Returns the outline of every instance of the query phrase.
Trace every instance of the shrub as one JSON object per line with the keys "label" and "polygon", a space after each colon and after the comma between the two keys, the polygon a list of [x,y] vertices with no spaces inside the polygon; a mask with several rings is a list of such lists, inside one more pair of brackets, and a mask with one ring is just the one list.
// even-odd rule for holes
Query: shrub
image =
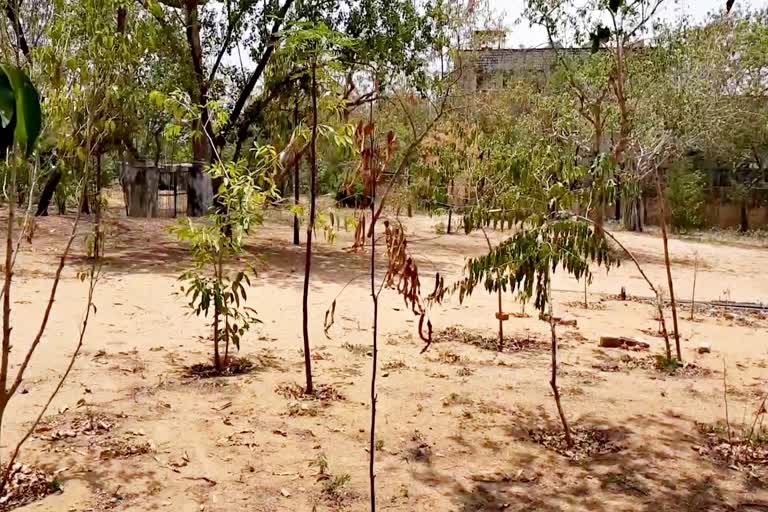
{"label": "shrub", "polygon": [[672,229],[678,232],[685,232],[703,227],[705,223],[704,213],[706,181],[702,173],[694,171],[687,167],[679,166],[672,169],[668,174],[665,193],[670,212],[670,222]]}

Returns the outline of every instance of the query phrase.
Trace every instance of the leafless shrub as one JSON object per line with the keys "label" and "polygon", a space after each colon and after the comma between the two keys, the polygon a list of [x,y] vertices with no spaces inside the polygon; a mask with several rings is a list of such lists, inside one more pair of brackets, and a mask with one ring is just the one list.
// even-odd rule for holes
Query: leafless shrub
{"label": "leafless shrub", "polygon": [[307,394],[304,387],[297,383],[284,383],[275,387],[275,392],[282,397],[295,400],[315,400],[325,402],[344,400],[344,396],[332,386],[328,385],[320,385],[316,386],[312,394]]}
{"label": "leafless shrub", "polygon": [[574,461],[582,461],[587,460],[595,456],[619,452],[624,449],[624,444],[612,440],[610,435],[607,431],[577,427],[571,430],[574,445],[570,448],[566,442],[564,430],[551,430],[543,428],[531,429],[528,434],[532,441],[558,453]]}

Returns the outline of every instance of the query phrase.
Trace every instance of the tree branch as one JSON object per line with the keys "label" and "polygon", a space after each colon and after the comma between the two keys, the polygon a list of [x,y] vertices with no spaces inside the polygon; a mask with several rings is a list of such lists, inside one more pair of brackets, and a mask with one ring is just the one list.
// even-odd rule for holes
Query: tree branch
{"label": "tree branch", "polygon": [[18,0],[6,0],[5,9],[4,9],[7,17],[13,29],[17,42],[19,48],[29,63],[32,64],[32,59],[30,49],[27,42],[24,31],[19,18],[18,13],[19,4]]}
{"label": "tree branch", "polygon": [[[395,171],[390,177],[387,187],[381,197],[381,201],[372,218],[367,237],[372,237],[372,229],[382,212],[386,199],[393,188],[395,183],[407,164],[413,151],[418,147],[434,126],[443,116],[446,112],[446,106],[448,97],[452,88],[460,79],[462,73],[458,73],[454,81],[449,84],[442,96],[440,107],[434,118],[428,124],[423,131],[408,147],[400,163]],[[408,115],[407,110],[404,111]]]}
{"label": "tree branch", "polygon": [[266,46],[262,55],[250,77],[237,99],[230,114],[227,122],[215,139],[220,148],[224,145],[226,138],[238,121],[246,102],[255,88],[256,84],[261,77],[274,51],[276,45],[279,40],[279,31],[294,0],[285,0],[274,21]]}

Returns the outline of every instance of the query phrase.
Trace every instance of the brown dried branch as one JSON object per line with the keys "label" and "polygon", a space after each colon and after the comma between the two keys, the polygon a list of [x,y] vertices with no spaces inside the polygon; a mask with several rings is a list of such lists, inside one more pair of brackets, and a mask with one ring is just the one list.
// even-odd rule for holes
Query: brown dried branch
{"label": "brown dried branch", "polygon": [[68,365],[51,394],[35,419],[22,438],[18,441],[8,462],[0,485],[0,493],[1,495],[8,482],[14,475],[13,467],[16,460],[22,447],[36,429],[56,396],[57,396],[71,372],[84,344],[84,337],[90,317],[91,311],[96,312],[96,307],[93,301],[93,297],[95,288],[100,275],[100,264],[98,264],[98,258],[94,258],[89,276],[89,286],[85,313],[80,329],[78,343],[70,357]]}

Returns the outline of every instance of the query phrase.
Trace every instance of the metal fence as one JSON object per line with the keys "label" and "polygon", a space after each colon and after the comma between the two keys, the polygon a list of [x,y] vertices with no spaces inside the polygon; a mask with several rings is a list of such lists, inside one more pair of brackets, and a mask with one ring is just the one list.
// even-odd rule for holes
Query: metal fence
{"label": "metal fence", "polygon": [[185,215],[187,211],[187,192],[188,170],[180,166],[170,166],[158,169],[159,178],[158,179],[157,204],[157,216],[174,218],[180,215]]}
{"label": "metal fence", "polygon": [[188,164],[169,164],[156,166],[152,163],[142,162],[133,162],[124,164],[121,177],[121,183],[123,188],[127,215],[133,217],[167,217],[172,218],[187,215],[188,207],[188,191],[190,187],[195,187],[208,201],[211,195],[210,188],[210,180],[205,174],[193,181],[191,172],[192,166]]}

